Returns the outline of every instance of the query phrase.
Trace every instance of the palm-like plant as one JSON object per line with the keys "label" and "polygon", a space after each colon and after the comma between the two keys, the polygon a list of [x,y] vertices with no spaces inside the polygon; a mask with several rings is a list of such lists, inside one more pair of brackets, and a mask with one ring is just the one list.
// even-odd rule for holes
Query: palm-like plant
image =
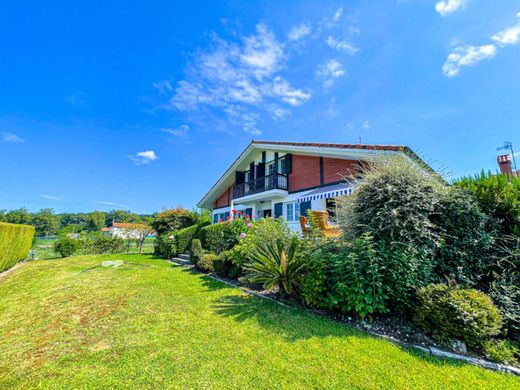
{"label": "palm-like plant", "polygon": [[293,293],[295,288],[300,284],[302,271],[305,265],[297,259],[296,252],[299,244],[296,236],[294,234],[286,251],[282,240],[277,240],[276,245],[270,243],[259,247],[249,256],[250,262],[243,267],[248,272],[244,279],[252,283],[261,283],[265,288],[270,289],[276,286],[289,295]]}

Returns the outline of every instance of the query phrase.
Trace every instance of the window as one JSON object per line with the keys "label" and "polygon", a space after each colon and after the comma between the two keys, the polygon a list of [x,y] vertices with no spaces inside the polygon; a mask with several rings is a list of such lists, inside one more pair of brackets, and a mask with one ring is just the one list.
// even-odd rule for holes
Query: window
{"label": "window", "polygon": [[335,220],[336,222],[336,213],[337,207],[336,200],[333,198],[329,198],[331,199],[326,199],[326,210],[327,210],[329,215],[329,219],[334,222]]}
{"label": "window", "polygon": [[294,222],[299,221],[300,213],[300,204],[295,202],[293,203],[288,203],[286,204],[287,216],[287,221],[290,222]]}

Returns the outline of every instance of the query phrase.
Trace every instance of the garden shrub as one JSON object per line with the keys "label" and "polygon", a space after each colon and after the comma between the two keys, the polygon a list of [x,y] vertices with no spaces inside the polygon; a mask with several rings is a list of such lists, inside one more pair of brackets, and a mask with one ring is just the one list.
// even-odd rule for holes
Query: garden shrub
{"label": "garden shrub", "polygon": [[440,340],[445,341],[450,338],[456,338],[463,339],[470,347],[481,348],[483,343],[499,333],[501,328],[501,317],[499,311],[494,305],[491,299],[483,293],[473,289],[463,289],[451,287],[445,284],[432,284],[417,291],[418,304],[414,319],[417,324]]}
{"label": "garden shrub", "polygon": [[457,186],[470,190],[477,198],[485,212],[493,217],[499,230],[506,235],[513,234],[520,235],[520,177],[482,172],[472,177],[465,177],[454,183]]}
{"label": "garden shrub", "polygon": [[331,272],[331,290],[328,299],[329,307],[339,310],[344,313],[353,313],[363,318],[376,313],[387,313],[386,301],[388,297],[385,290],[383,271],[384,267],[377,253],[373,238],[366,232],[361,237],[357,238],[344,254],[332,257]]}
{"label": "garden shrub", "polygon": [[26,259],[32,244],[35,230],[33,226],[7,223],[2,222],[0,225],[0,272],[9,268],[10,268],[20,261]]}
{"label": "garden shrub", "polygon": [[490,219],[482,210],[474,195],[466,189],[458,187],[450,187],[446,195],[441,198],[434,221],[438,228],[438,233],[441,239],[437,255],[438,259],[436,270],[437,275],[442,279],[447,276],[460,282],[478,284],[485,273],[491,253],[492,247],[496,237],[496,233],[490,223]]}
{"label": "garden shrub", "polygon": [[378,162],[374,162],[365,169],[361,180],[352,195],[345,197],[338,202],[338,220],[347,237],[358,237],[365,232],[371,234],[375,241],[398,242],[417,249],[423,248],[432,252],[437,246],[439,241],[439,237],[432,220],[441,196],[446,190],[446,185],[438,176],[419,167],[418,164],[403,156],[394,156]]}
{"label": "garden shrub", "polygon": [[204,254],[200,239],[193,239],[191,244],[190,257],[191,260],[194,265],[197,266]]}
{"label": "garden shrub", "polygon": [[176,256],[178,252],[176,246],[176,242],[173,233],[163,233],[155,238],[154,245],[154,254],[159,255],[165,258],[170,259]]}
{"label": "garden shrub", "polygon": [[121,253],[125,251],[126,247],[125,242],[122,238],[116,237],[104,236],[96,234],[91,234],[86,238],[80,240],[84,254],[98,254],[117,253]]}
{"label": "garden shrub", "polygon": [[213,253],[207,253],[202,255],[202,256],[197,263],[197,268],[202,271],[205,272],[213,272],[214,270],[214,263],[217,259],[219,257],[215,254]]}
{"label": "garden shrub", "polygon": [[71,256],[81,248],[81,244],[78,240],[65,236],[61,236],[54,244],[54,252],[58,253],[62,257],[67,257]]}
{"label": "garden shrub", "polygon": [[430,252],[423,249],[419,250],[396,242],[390,243],[380,241],[375,247],[382,268],[383,282],[387,299],[388,309],[400,313],[407,313],[413,308],[416,292],[419,287],[423,287],[431,283],[433,276],[434,261]]}
{"label": "garden shrub", "polygon": [[494,339],[483,342],[483,351],[486,357],[487,358],[494,361],[505,364],[513,364],[517,363],[517,357],[520,353],[519,349],[514,345],[510,341],[501,339]]}
{"label": "garden shrub", "polygon": [[232,261],[230,260],[229,255],[229,251],[223,251],[225,252],[221,252],[213,262],[213,266],[214,270],[217,275],[227,277],[225,276],[230,276],[230,272],[231,272],[234,266]]}
{"label": "garden shrub", "polygon": [[239,217],[238,219],[230,220],[226,222],[219,223],[206,226],[201,229],[200,236],[203,246],[206,249],[217,254],[230,249],[239,243],[241,233],[245,233],[247,231],[249,222]]}
{"label": "garden shrub", "polygon": [[196,223],[197,219],[197,215],[191,211],[183,208],[182,206],[177,208],[163,211],[156,216],[154,220],[151,224],[151,227],[156,231],[159,236],[164,233],[173,232],[185,228],[192,225]]}
{"label": "garden shrub", "polygon": [[250,261],[244,266],[244,270],[248,272],[242,279],[248,282],[258,284],[262,284],[264,288],[269,289],[278,287],[281,293],[291,295],[300,286],[305,264],[300,263],[299,259],[296,255],[299,242],[297,236],[294,234],[288,247],[279,239],[275,246],[271,243],[257,247],[250,256]]}
{"label": "garden shrub", "polygon": [[191,244],[193,239],[200,239],[200,233],[201,229],[209,224],[209,222],[202,222],[202,223],[191,226],[180,230],[174,233],[177,254],[182,253],[189,251]]}
{"label": "garden shrub", "polygon": [[337,243],[333,240],[317,240],[304,238],[301,241],[300,249],[297,254],[306,262],[306,266],[303,278],[300,292],[306,304],[320,308],[326,308],[330,307],[328,299],[330,292],[329,281],[331,264],[333,261],[334,256],[341,256],[345,253],[341,251],[342,246]]}

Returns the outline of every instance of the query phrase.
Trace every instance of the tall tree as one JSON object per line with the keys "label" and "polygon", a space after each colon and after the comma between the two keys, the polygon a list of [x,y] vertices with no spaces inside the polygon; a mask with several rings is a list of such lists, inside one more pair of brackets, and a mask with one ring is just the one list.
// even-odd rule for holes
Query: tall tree
{"label": "tall tree", "polygon": [[33,219],[32,223],[35,227],[36,231],[36,235],[41,236],[46,236],[53,235],[57,234],[60,227],[60,217],[54,213],[54,210],[50,208],[45,208],[47,209],[42,209],[35,213]]}
{"label": "tall tree", "polygon": [[100,211],[94,211],[88,214],[88,220],[87,229],[90,231],[98,231],[104,227],[105,227],[105,223],[106,215],[104,212]]}

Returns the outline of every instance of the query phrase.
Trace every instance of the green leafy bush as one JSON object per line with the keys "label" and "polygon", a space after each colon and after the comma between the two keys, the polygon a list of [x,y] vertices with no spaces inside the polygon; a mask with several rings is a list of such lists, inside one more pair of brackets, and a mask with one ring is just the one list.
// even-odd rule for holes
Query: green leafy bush
{"label": "green leafy bush", "polygon": [[118,237],[103,236],[98,234],[91,234],[86,238],[80,240],[83,251],[86,254],[99,254],[116,253],[120,253],[124,252],[126,248],[125,243],[123,239]]}
{"label": "green leafy bush", "polygon": [[204,222],[182,229],[174,233],[177,254],[184,253],[189,250],[193,239],[200,239],[200,233],[201,229],[208,225],[210,222]]}
{"label": "green leafy bush", "polygon": [[0,225],[0,271],[10,268],[20,261],[26,258],[30,250],[35,230],[33,226],[5,223],[1,222]]}
{"label": "green leafy bush", "polygon": [[167,259],[170,259],[176,256],[178,252],[177,250],[175,238],[173,233],[164,233],[158,236],[157,236],[154,242],[154,254],[161,256]]}
{"label": "green leafy bush", "polygon": [[396,242],[418,249],[423,248],[432,252],[439,244],[439,236],[432,219],[442,195],[447,187],[438,176],[418,166],[418,164],[405,157],[394,156],[379,162],[374,162],[364,170],[362,179],[351,196],[346,197],[338,202],[338,220],[347,237],[357,238],[364,233],[368,233],[373,236],[375,241]]}
{"label": "green leafy bush", "polygon": [[213,266],[214,270],[217,275],[227,277],[225,276],[230,276],[230,273],[234,266],[232,261],[230,260],[229,255],[229,251],[223,251],[225,252],[221,252],[213,262]]}
{"label": "green leafy bush", "polygon": [[375,247],[383,276],[383,283],[387,297],[387,305],[389,310],[400,313],[408,313],[413,307],[417,288],[425,286],[432,282],[434,262],[432,254],[424,249],[418,249],[395,242],[391,243],[380,241]]}
{"label": "green leafy bush", "polygon": [[465,177],[454,183],[457,186],[470,190],[476,197],[487,214],[492,216],[495,220],[497,228],[504,234],[520,234],[520,178],[512,176],[481,172],[473,177]]}
{"label": "green leafy bush", "polygon": [[207,254],[203,254],[199,261],[197,263],[197,268],[202,271],[205,272],[213,272],[214,270],[214,263],[217,259],[218,257],[216,254],[212,253],[205,253]]}
{"label": "green leafy bush", "polygon": [[64,236],[58,239],[54,244],[54,251],[62,257],[67,257],[71,256],[81,248],[81,244],[78,240]]}
{"label": "green leafy bush", "polygon": [[177,208],[163,211],[157,215],[152,223],[151,222],[151,227],[160,235],[165,233],[177,231],[179,230],[195,224],[197,220],[197,215],[191,211],[183,208],[182,206]]}
{"label": "green leafy bush", "polygon": [[299,250],[297,254],[306,265],[303,276],[300,292],[306,304],[321,308],[329,308],[329,302],[331,265],[335,256],[342,256],[344,252],[340,249],[345,246],[340,246],[336,241],[323,239],[308,239],[305,237],[301,241]]}
{"label": "green leafy bush", "polygon": [[239,243],[241,233],[247,232],[248,228],[246,220],[240,218],[221,223],[209,225],[201,229],[200,236],[203,246],[206,249],[217,254],[230,249]]}
{"label": "green leafy bush", "polygon": [[519,349],[510,342],[506,340],[498,339],[493,339],[483,343],[483,350],[486,357],[491,360],[495,361],[499,363],[508,364],[513,364],[517,363],[517,357],[520,353]]}
{"label": "green leafy bush", "polygon": [[486,272],[496,235],[489,217],[483,212],[475,196],[466,189],[458,187],[450,187],[449,191],[442,197],[438,207],[438,211],[434,219],[441,240],[437,255],[438,258],[436,272],[440,279],[447,276],[460,282],[478,283]]}
{"label": "green leafy bush", "polygon": [[298,240],[295,234],[292,239],[287,249],[281,239],[274,245],[270,243],[257,247],[250,256],[250,261],[244,266],[244,270],[248,272],[243,278],[249,282],[262,284],[264,288],[271,289],[277,286],[282,293],[291,294],[297,289],[301,282],[304,266],[296,255],[298,244]]}
{"label": "green leafy bush", "polygon": [[353,313],[363,318],[375,313],[387,313],[386,301],[388,297],[385,290],[383,271],[384,267],[377,253],[372,237],[368,234],[364,234],[356,240],[342,256],[334,256],[331,266],[331,290],[328,300],[330,308],[338,309],[344,313]]}
{"label": "green leafy bush", "polygon": [[190,257],[191,261],[196,267],[201,260],[204,254],[200,239],[193,239],[191,244]]}
{"label": "green leafy bush", "polygon": [[452,338],[461,338],[470,346],[478,348],[487,340],[499,333],[501,328],[501,317],[499,311],[493,304],[490,298],[483,293],[473,289],[464,289],[454,288],[444,284],[433,284],[419,289],[417,294],[418,304],[414,318],[415,322],[425,330],[441,340]]}

